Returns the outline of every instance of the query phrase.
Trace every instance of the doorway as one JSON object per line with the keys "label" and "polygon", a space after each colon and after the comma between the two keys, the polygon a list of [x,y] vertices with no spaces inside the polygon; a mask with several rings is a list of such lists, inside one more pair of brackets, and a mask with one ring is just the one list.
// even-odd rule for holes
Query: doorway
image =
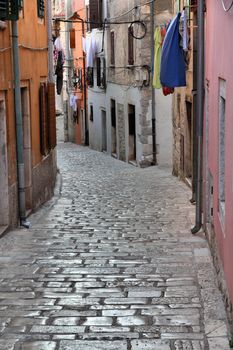
{"label": "doorway", "polygon": [[104,110],[101,111],[102,117],[102,151],[106,152],[107,150],[107,126],[106,115],[106,111]]}
{"label": "doorway", "polygon": [[111,99],[111,139],[112,147],[111,151],[112,155],[116,157],[117,153],[117,141],[116,124],[116,104],[115,100]]}
{"label": "doorway", "polygon": [[29,211],[32,209],[32,167],[31,144],[31,132],[30,109],[30,98],[29,91],[28,87],[22,87],[21,90],[22,117],[23,125],[23,141],[24,163],[25,186],[25,194],[26,210]]}
{"label": "doorway", "polygon": [[9,222],[9,205],[8,182],[8,174],[7,151],[7,141],[6,118],[5,95],[0,92],[0,170],[1,168],[0,175],[0,191],[1,195],[0,206],[0,232],[6,226],[8,226]]}
{"label": "doorway", "polygon": [[128,106],[128,118],[129,136],[129,145],[128,160],[131,161],[135,161],[136,159],[136,130],[135,111],[135,106],[130,104]]}
{"label": "doorway", "polygon": [[186,131],[185,150],[185,168],[184,170],[186,179],[191,183],[192,179],[192,103],[188,101],[186,101],[186,118],[187,116],[186,123]]}

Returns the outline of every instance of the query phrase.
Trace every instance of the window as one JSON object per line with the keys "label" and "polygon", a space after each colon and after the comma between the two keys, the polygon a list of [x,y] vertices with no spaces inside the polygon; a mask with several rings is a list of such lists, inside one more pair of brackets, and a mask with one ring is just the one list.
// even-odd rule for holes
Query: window
{"label": "window", "polygon": [[225,109],[226,99],[225,101],[226,93],[226,84],[225,80],[220,79],[219,82],[219,210],[221,218],[224,218],[225,214]]}
{"label": "window", "polygon": [[94,117],[93,109],[93,105],[90,105],[90,121],[94,122],[93,121]]}
{"label": "window", "polygon": [[97,57],[97,86],[100,87],[101,85],[101,58],[99,57]]}
{"label": "window", "polygon": [[48,138],[48,119],[47,108],[46,89],[46,83],[41,83],[40,86],[39,95],[39,99],[40,105],[39,103],[40,109],[40,148],[41,154],[45,156],[48,152],[49,145]]}
{"label": "window", "polygon": [[56,148],[56,119],[55,96],[55,83],[48,83],[48,86],[45,82],[40,84],[39,96],[40,118],[40,149],[42,155],[47,155],[50,149]]}
{"label": "window", "polygon": [[115,35],[114,31],[111,31],[110,36],[110,46],[111,50],[110,57],[110,64],[114,66],[115,64]]}
{"label": "window", "polygon": [[19,16],[20,5],[21,1],[17,0],[0,0],[0,20],[18,20]]}
{"label": "window", "polygon": [[90,22],[88,26],[88,30],[91,30],[95,28],[101,28],[103,23],[103,13],[102,15],[103,9],[103,1],[101,0],[91,0],[89,1],[89,5],[87,8],[87,16],[88,22]]}
{"label": "window", "polygon": [[43,18],[44,18],[45,14],[45,5],[44,0],[37,0],[37,7],[38,17]]}
{"label": "window", "polygon": [[92,67],[88,67],[87,69],[86,80],[89,87],[91,87],[95,84],[94,83],[93,68]]}
{"label": "window", "polygon": [[134,65],[134,39],[132,33],[133,35],[132,30],[133,30],[132,27],[129,27],[128,30],[128,64],[130,65]]}

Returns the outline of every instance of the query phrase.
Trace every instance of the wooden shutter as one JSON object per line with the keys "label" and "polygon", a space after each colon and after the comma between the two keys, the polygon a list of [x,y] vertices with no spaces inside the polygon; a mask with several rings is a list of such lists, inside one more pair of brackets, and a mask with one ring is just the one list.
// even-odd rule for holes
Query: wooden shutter
{"label": "wooden shutter", "polygon": [[56,116],[55,97],[55,84],[53,83],[48,83],[47,93],[48,119],[49,140],[49,145],[50,149],[51,149],[55,148],[57,143],[56,136]]}
{"label": "wooden shutter", "polygon": [[103,68],[102,70],[101,83],[101,87],[105,89],[106,89],[107,84],[106,83],[106,60],[103,56],[102,63]]}
{"label": "wooden shutter", "polygon": [[134,39],[132,35],[132,30],[133,30],[130,26],[128,29],[128,63],[129,65],[133,65],[134,63]]}
{"label": "wooden shutter", "polygon": [[19,16],[20,2],[19,0],[0,0],[0,20],[18,20]]}
{"label": "wooden shutter", "polygon": [[37,0],[37,1],[38,17],[43,18],[44,18],[45,14],[45,5],[44,0]]}
{"label": "wooden shutter", "polygon": [[97,86],[100,87],[101,85],[101,58],[97,57]]}
{"label": "wooden shutter", "polygon": [[98,16],[99,12],[98,0],[90,0],[89,3],[89,19],[91,23],[90,24],[90,30],[95,29],[93,28],[98,28],[99,14]]}
{"label": "wooden shutter", "polygon": [[7,5],[7,1],[5,0],[0,0],[0,19],[3,20],[7,19],[7,15],[8,11],[6,10],[8,9]]}
{"label": "wooden shutter", "polygon": [[115,65],[115,34],[113,30],[110,34],[110,44],[111,52],[110,61],[111,65]]}
{"label": "wooden shutter", "polygon": [[40,86],[39,93],[39,97],[40,117],[40,147],[41,153],[42,155],[46,155],[48,151],[48,129],[47,124],[48,126],[47,115],[47,104],[46,87],[46,83],[41,83]]}
{"label": "wooden shutter", "polygon": [[75,40],[75,29],[73,28],[71,29],[70,30],[70,47],[71,49],[75,49],[76,45]]}

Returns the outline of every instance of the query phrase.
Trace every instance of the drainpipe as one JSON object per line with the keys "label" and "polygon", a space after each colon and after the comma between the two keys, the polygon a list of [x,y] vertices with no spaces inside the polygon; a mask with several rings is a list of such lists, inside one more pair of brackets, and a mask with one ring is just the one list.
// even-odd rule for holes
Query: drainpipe
{"label": "drainpipe", "polygon": [[20,225],[29,228],[30,223],[26,219],[26,212],[25,189],[25,184],[24,161],[23,138],[23,127],[22,112],[21,99],[20,76],[19,48],[18,41],[18,25],[17,21],[12,21],[12,36],[13,58],[13,63],[14,85],[14,92],[15,112],[16,134],[17,161],[18,181],[18,199],[19,209]]}
{"label": "drainpipe", "polygon": [[[152,116],[152,149],[153,159],[152,164],[155,165],[157,164],[156,149],[156,120],[155,101],[155,91],[153,85],[153,83],[151,88],[152,92],[152,104],[151,108]],[[153,0],[150,5],[150,10],[151,14],[150,18],[151,26],[151,75],[153,71],[154,59],[154,34],[155,20],[154,18],[155,4]]]}
{"label": "drainpipe", "polygon": [[47,3],[47,19],[48,37],[48,80],[51,84],[52,83],[54,82],[53,65],[53,48],[52,29],[52,3],[53,2],[49,1]]}
{"label": "drainpipe", "polygon": [[198,43],[197,47],[198,51],[197,64],[197,125],[196,129],[197,147],[197,173],[196,196],[196,215],[195,226],[191,229],[192,234],[196,234],[201,229],[202,225],[202,190],[203,176],[202,172],[203,152],[203,131],[204,109],[204,66],[205,62],[204,53],[204,37],[205,39],[204,30],[204,0],[199,0],[198,10],[197,14],[198,26]]}
{"label": "drainpipe", "polygon": [[[85,145],[88,145],[89,143],[87,139],[86,138],[87,121],[88,118],[87,113],[87,93],[86,76],[86,67],[85,54],[83,50],[83,76],[84,84],[83,88],[84,90],[84,104],[85,122]],[[84,20],[80,18],[80,19],[82,23],[82,35],[84,38],[85,34],[85,31]]]}

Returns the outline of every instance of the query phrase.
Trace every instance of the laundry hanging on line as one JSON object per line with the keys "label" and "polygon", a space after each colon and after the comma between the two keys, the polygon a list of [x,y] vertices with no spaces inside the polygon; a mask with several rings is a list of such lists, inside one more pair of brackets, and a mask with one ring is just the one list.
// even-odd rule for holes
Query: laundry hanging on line
{"label": "laundry hanging on line", "polygon": [[179,30],[181,13],[178,13],[171,23],[167,31],[164,41],[162,49],[161,61],[161,65],[160,80],[163,87],[167,87],[172,88],[186,86],[186,68],[183,49],[180,45],[180,34]]}
{"label": "laundry hanging on line", "polygon": [[63,84],[63,66],[65,62],[65,56],[64,49],[63,49],[60,37],[57,37],[54,43],[54,53],[53,51],[54,57],[55,68],[56,82],[56,86],[57,94],[60,95],[62,90]]}
{"label": "laundry hanging on line", "polygon": [[83,36],[82,40],[83,50],[86,54],[86,64],[87,68],[93,68],[94,66],[94,60],[97,53],[97,45],[96,40],[92,32],[91,35],[85,38]]}

